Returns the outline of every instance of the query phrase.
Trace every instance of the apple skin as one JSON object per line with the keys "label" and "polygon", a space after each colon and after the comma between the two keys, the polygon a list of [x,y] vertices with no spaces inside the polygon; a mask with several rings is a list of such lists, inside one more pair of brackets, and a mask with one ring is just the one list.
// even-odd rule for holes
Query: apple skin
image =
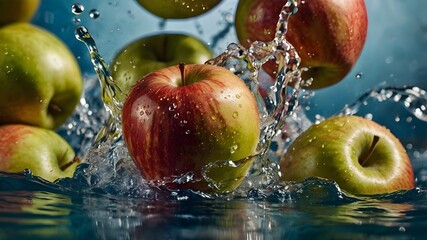
{"label": "apple skin", "polygon": [[[386,128],[371,120],[355,116],[332,117],[312,126],[300,135],[290,146],[280,161],[280,167],[283,181],[300,181],[309,177],[319,177],[334,180],[344,190],[355,195],[366,195],[390,193],[400,190],[409,190],[414,188],[414,174],[410,160],[404,148],[398,139]],[[375,135],[380,138],[371,152],[370,149],[373,144]]]}
{"label": "apple skin", "polygon": [[83,82],[79,67],[73,55],[65,45],[55,36],[43,29],[28,23],[15,23],[0,27],[0,86],[0,124],[8,124],[19,123],[39,126],[44,128],[53,129],[61,125],[71,115],[80,99]]}
{"label": "apple skin", "polygon": [[120,97],[120,100],[124,101],[127,94],[133,85],[145,75],[153,71],[181,63],[192,64],[201,64],[212,58],[213,54],[209,47],[202,41],[192,36],[178,33],[166,33],[162,34],[157,34],[141,38],[131,43],[120,51],[113,60],[110,69],[113,78],[116,82],[118,86],[122,91],[123,96]]}
{"label": "apple skin", "polygon": [[26,169],[30,169],[34,175],[49,181],[53,182],[59,178],[72,177],[77,166],[80,160],[77,158],[73,149],[62,137],[52,130],[42,128],[33,126],[17,124],[5,125],[0,126],[0,171],[10,172],[15,173],[24,171]]}
{"label": "apple skin", "polygon": [[148,0],[137,0],[138,3],[145,9],[155,15],[162,18],[167,19],[185,19],[201,15],[209,11],[221,2],[223,0],[154,0],[156,1]]}
{"label": "apple skin", "polygon": [[[179,189],[190,189],[208,192],[225,192],[232,191],[240,185],[253,162],[259,138],[260,128],[259,112],[253,95],[243,81],[228,70],[218,66],[199,64],[192,64],[183,66],[172,66],[148,74],[132,88],[123,106],[122,119],[123,135],[130,154],[145,179],[152,182],[160,183],[188,173],[193,173],[195,179],[200,180],[183,184],[170,182],[165,183],[168,188]],[[238,167],[229,166],[230,161]],[[184,77],[184,82],[181,76],[181,70]],[[206,168],[209,164],[213,167]]]}
{"label": "apple skin", "polygon": [[[309,69],[302,74],[303,79],[313,78],[312,85],[302,87],[310,89],[317,89],[330,86],[339,82],[349,73],[357,61],[363,49],[366,40],[368,25],[368,18],[364,0],[311,0],[304,3],[298,2],[298,12],[289,18],[288,27],[286,38],[295,48],[301,59],[301,66]],[[287,0],[240,0],[235,14],[235,28],[239,42],[245,47],[249,47],[250,43],[256,40],[266,42],[273,40],[281,9]],[[274,67],[270,64],[265,70],[273,75]]]}
{"label": "apple skin", "polygon": [[0,26],[3,25],[16,22],[26,22],[30,21],[37,10],[40,4],[40,0],[0,0]]}

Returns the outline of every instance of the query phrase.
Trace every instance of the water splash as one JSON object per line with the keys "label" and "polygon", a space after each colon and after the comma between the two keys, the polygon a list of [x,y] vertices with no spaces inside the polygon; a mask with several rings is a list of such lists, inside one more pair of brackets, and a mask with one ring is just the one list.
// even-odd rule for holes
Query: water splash
{"label": "water splash", "polygon": [[97,136],[95,142],[96,144],[104,142],[111,138],[115,139],[121,137],[121,129],[120,125],[121,121],[121,111],[123,103],[119,101],[117,95],[122,93],[122,92],[113,79],[110,73],[108,66],[103,59],[99,52],[94,39],[92,37],[87,28],[83,26],[78,26],[75,30],[75,35],[76,39],[84,43],[89,51],[92,63],[99,80],[102,94],[102,100],[107,111],[110,115],[106,123]]}
{"label": "water splash", "polygon": [[[283,7],[277,24],[275,36],[273,40],[269,42],[254,41],[248,49],[236,43],[229,44],[225,52],[206,62],[210,64],[225,67],[244,80],[254,94],[257,101],[261,119],[260,140],[257,148],[260,153],[259,161],[255,161],[253,171],[262,178],[253,182],[260,182],[267,185],[278,179],[278,167],[276,163],[272,163],[267,157],[270,145],[273,139],[284,125],[286,119],[297,109],[301,79],[302,70],[299,69],[300,59],[295,49],[286,39],[288,19],[297,12],[298,6],[296,1],[288,1]],[[272,78],[266,81],[260,74],[264,65],[273,61],[276,63],[275,79]],[[294,87],[290,87],[289,82],[293,82]],[[261,86],[261,82],[266,86]]]}
{"label": "water splash", "polygon": [[[261,125],[260,134],[260,139],[257,156],[250,156],[257,158],[252,171],[253,180],[248,184],[253,187],[255,183],[265,185],[278,180],[278,163],[271,162],[267,156],[271,142],[283,126],[286,118],[292,114],[298,105],[299,86],[301,81],[301,70],[298,69],[300,58],[292,45],[286,41],[287,24],[289,17],[297,12],[297,1],[289,0],[283,7],[278,22],[274,39],[270,42],[255,41],[247,50],[241,45],[233,43],[228,46],[225,52],[205,63],[225,67],[244,80],[255,96],[260,112]],[[101,88],[101,96],[109,116],[107,121],[97,136],[92,151],[96,151],[102,143],[110,146],[104,154],[98,152],[98,156],[102,156],[111,158],[117,146],[122,142],[121,127],[121,116],[122,102],[118,96],[123,93],[117,86],[109,71],[108,66],[99,53],[95,41],[85,26],[78,26],[75,30],[75,38],[86,45],[89,51],[92,63],[97,74]],[[269,80],[262,79],[261,74],[263,65],[269,62],[276,64],[275,76]],[[108,166],[114,169],[119,158],[126,158],[126,154],[122,153],[106,161]],[[199,181],[190,177],[192,173],[185,173],[178,180],[183,181]],[[92,174],[96,171],[96,167],[89,170]],[[294,83],[292,88],[288,86],[290,82]],[[206,166],[205,172],[209,172],[209,166]],[[237,168],[240,162],[235,162]]]}
{"label": "water splash", "polygon": [[379,102],[390,101],[402,104],[406,110],[412,114],[417,118],[422,121],[427,122],[427,93],[425,90],[415,86],[405,86],[401,87],[385,87],[368,91],[362,95],[353,103],[344,107],[337,115],[354,115],[358,112],[360,107],[366,102],[371,99],[376,100]]}

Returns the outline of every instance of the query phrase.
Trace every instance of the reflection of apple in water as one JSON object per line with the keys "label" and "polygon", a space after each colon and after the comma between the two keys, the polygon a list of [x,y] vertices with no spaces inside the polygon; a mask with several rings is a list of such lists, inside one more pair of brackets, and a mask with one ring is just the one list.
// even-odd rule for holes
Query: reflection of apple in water
{"label": "reflection of apple in water", "polygon": [[[298,12],[290,17],[286,39],[295,47],[301,58],[301,66],[310,68],[302,74],[304,79],[313,78],[313,82],[308,88],[316,89],[332,85],[342,80],[349,72],[357,61],[365,43],[368,22],[365,4],[363,0],[312,0],[310,1],[298,1]],[[274,38],[276,27],[281,9],[288,0],[240,0],[236,11],[235,26],[238,38],[241,44],[247,47],[255,40],[269,42]],[[267,72],[272,72],[271,65]]]}
{"label": "reflection of apple in water", "polygon": [[[133,87],[127,98],[123,108],[122,120],[123,134],[130,154],[146,180],[159,182],[166,181],[176,178],[184,180],[182,174],[193,173],[196,180],[190,183],[182,184],[176,182],[166,184],[172,188],[191,188],[197,190],[223,192],[232,190],[240,185],[253,161],[252,155],[256,154],[256,149],[259,137],[260,125],[258,109],[253,95],[243,81],[225,68],[210,65],[196,64],[168,67],[151,73],[147,75]],[[216,186],[208,187],[208,182]]]}
{"label": "reflection of apple in water", "polygon": [[404,148],[396,137],[386,128],[370,120],[354,116],[342,116],[340,117],[333,117],[312,126],[298,137],[290,146],[280,162],[282,180],[300,181],[309,177],[320,177],[335,180],[342,189],[354,194],[377,194],[388,193],[400,190],[414,189],[414,175],[410,160]]}
{"label": "reflection of apple in water", "polygon": [[0,126],[0,171],[11,172],[15,173],[24,171],[26,169],[30,169],[35,176],[38,176],[52,182],[60,178],[72,177],[79,162],[79,160],[75,155],[74,151],[70,145],[61,137],[58,134],[51,130],[25,125],[19,125],[6,125]]}
{"label": "reflection of apple in water", "polygon": [[[19,226],[19,231],[14,227],[7,228],[2,225],[1,232],[1,239],[76,239],[76,228],[70,228],[73,224],[70,214],[72,210],[72,201],[70,196],[64,194],[60,194],[44,191],[30,191],[28,186],[26,191],[13,191],[16,189],[7,189],[7,194],[0,194],[0,199],[2,202],[0,212],[4,221],[5,216],[13,216],[7,224]],[[6,190],[2,188],[0,184],[0,189]]]}
{"label": "reflection of apple in water", "polygon": [[19,123],[39,126],[52,129],[62,125],[71,114],[80,99],[83,83],[79,67],[73,55],[69,50],[57,37],[46,31],[29,23],[15,23],[0,27],[0,124],[8,124]]}
{"label": "reflection of apple in water", "polygon": [[0,0],[0,25],[3,25],[15,22],[25,22],[31,20],[31,19],[37,10],[40,4],[40,0]]}
{"label": "reflection of apple in water", "polygon": [[155,15],[165,19],[183,19],[198,16],[205,13],[209,11],[221,2],[223,0],[137,0],[139,4],[145,8],[148,11]]}
{"label": "reflection of apple in water", "polygon": [[[112,76],[123,93],[127,94],[132,86],[145,75],[153,71],[169,66],[176,65],[180,63],[193,64],[203,63],[212,58],[213,54],[207,45],[203,42],[195,37],[184,34],[171,33],[148,36],[137,40],[133,42],[120,51],[112,62],[111,67]],[[124,101],[124,95],[122,100]]]}

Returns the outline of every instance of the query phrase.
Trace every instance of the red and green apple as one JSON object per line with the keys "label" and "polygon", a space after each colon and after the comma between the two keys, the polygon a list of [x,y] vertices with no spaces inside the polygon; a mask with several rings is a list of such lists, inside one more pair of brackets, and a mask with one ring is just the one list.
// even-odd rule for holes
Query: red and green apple
{"label": "red and green apple", "polygon": [[122,92],[121,100],[124,101],[126,95],[132,86],[145,75],[153,71],[181,63],[192,64],[201,64],[212,58],[213,54],[209,47],[204,42],[193,36],[187,34],[177,33],[164,33],[147,36],[132,42],[121,50],[115,57],[112,62],[110,69],[113,78]]}
{"label": "red and green apple", "polygon": [[193,17],[201,15],[209,11],[219,4],[223,0],[154,0],[137,0],[138,3],[145,9],[155,15],[162,18],[167,19],[184,19]]}
{"label": "red and green apple", "polygon": [[80,161],[73,149],[62,137],[52,130],[33,126],[16,124],[4,125],[0,126],[0,171],[17,173],[22,172],[26,169],[30,169],[34,175],[52,182],[58,179],[68,177],[72,177],[76,168]]}
{"label": "red and green apple", "polygon": [[[309,70],[303,73],[303,79],[313,79],[312,83],[304,88],[317,89],[326,87],[339,82],[349,73],[357,61],[363,49],[366,39],[368,24],[368,18],[364,0],[318,0],[302,1],[298,0],[298,11],[289,18],[286,38],[295,48],[301,58],[301,67],[305,67]],[[287,0],[240,0],[237,7],[235,17],[235,27],[239,43],[248,48],[252,42],[257,41],[269,42],[273,40],[280,12]],[[273,76],[275,69],[274,64],[268,64],[265,70]]]}
{"label": "red and green apple", "polygon": [[6,124],[19,123],[40,126],[46,128],[53,129],[64,123],[74,110],[81,96],[83,82],[79,66],[74,56],[62,41],[49,32],[29,23],[14,23],[0,27],[0,124]]}
{"label": "red and green apple", "polygon": [[[257,147],[260,131],[260,118],[255,98],[244,82],[230,71],[221,67],[203,64],[182,64],[155,71],[147,75],[132,88],[124,104],[122,115],[123,135],[130,154],[142,174],[148,181],[165,184],[169,188],[186,188],[208,192],[226,192],[231,191],[238,187],[246,175],[254,160],[253,156],[257,154]],[[185,179],[182,183],[178,181]]]}
{"label": "red and green apple", "polygon": [[334,180],[343,190],[356,195],[365,195],[391,193],[400,190],[409,190],[414,188],[414,175],[411,162],[404,148],[397,137],[390,132],[387,128],[371,120],[355,116],[339,116],[329,118],[319,123],[313,125],[294,140],[280,161],[282,180],[289,181],[300,181],[310,177],[319,177]]}
{"label": "red and green apple", "polygon": [[30,21],[33,16],[37,10],[40,4],[40,0],[0,0],[0,26],[3,25],[16,22],[25,22]]}

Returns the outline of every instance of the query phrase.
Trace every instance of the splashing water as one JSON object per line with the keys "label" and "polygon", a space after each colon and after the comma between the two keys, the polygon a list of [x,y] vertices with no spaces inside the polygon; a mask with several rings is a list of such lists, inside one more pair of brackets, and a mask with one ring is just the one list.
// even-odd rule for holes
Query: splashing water
{"label": "splashing water", "polygon": [[353,115],[357,113],[361,105],[370,99],[378,100],[378,102],[391,101],[402,104],[406,110],[422,121],[427,121],[427,92],[419,87],[413,86],[404,86],[402,87],[386,87],[369,91],[368,91],[357,99],[353,104],[345,106],[338,114],[341,115]]}
{"label": "splashing water", "polygon": [[[274,39],[269,42],[254,41],[248,49],[236,43],[229,44],[224,52],[205,63],[223,67],[230,70],[244,81],[254,94],[259,108],[261,121],[260,138],[257,155],[248,177],[244,181],[238,190],[244,194],[249,189],[265,189],[271,186],[278,186],[280,175],[278,160],[289,142],[312,124],[298,108],[298,102],[301,86],[305,83],[300,76],[305,69],[299,69],[300,59],[294,47],[286,40],[287,24],[290,17],[297,12],[298,6],[296,1],[289,0],[283,7],[278,21]],[[142,179],[127,152],[121,133],[121,115],[122,103],[117,99],[124,99],[117,97],[122,93],[115,83],[110,73],[107,65],[98,51],[94,40],[85,26],[78,26],[75,31],[76,38],[87,46],[101,87],[101,95],[105,108],[109,115],[108,119],[95,139],[93,146],[88,152],[86,158],[90,165],[85,171],[90,185],[102,188],[118,188],[111,182],[117,182],[118,172],[127,171],[126,181],[132,189],[141,186],[146,189],[148,183]],[[407,110],[423,121],[427,121],[426,109],[427,103],[426,92],[418,87],[407,87],[397,88],[389,87],[368,92],[359,98],[355,103],[348,105],[338,114],[347,115],[354,115],[366,99],[373,98],[379,101],[392,100],[403,104]],[[209,164],[204,168],[206,173],[211,169],[219,166],[230,167],[237,167],[243,160],[235,162],[225,161],[219,161]],[[200,181],[194,178],[195,173],[189,172],[178,176],[174,176],[165,181],[180,182]],[[267,74],[262,67],[267,63],[276,63],[275,79]],[[282,132],[285,124],[288,130],[286,135]],[[107,177],[103,173],[110,173]]]}
{"label": "splashing water", "polygon": [[75,31],[75,37],[86,45],[89,51],[91,58],[92,63],[97,74],[99,80],[102,93],[102,100],[107,111],[110,115],[108,120],[104,127],[98,135],[94,143],[100,143],[105,141],[109,138],[118,139],[121,135],[121,127],[120,129],[122,103],[118,100],[117,95],[123,93],[120,89],[115,83],[109,71],[108,66],[105,62],[100,54],[99,55],[98,49],[94,40],[90,34],[87,28],[83,26],[78,26]]}
{"label": "splashing water", "polygon": [[[245,81],[257,99],[258,107],[260,111],[261,122],[260,141],[258,145],[259,159],[255,162],[251,179],[254,179],[248,184],[252,186],[256,183],[261,183],[261,185],[268,185],[279,178],[275,175],[279,173],[277,164],[270,162],[267,156],[271,142],[284,125],[285,119],[291,115],[296,109],[298,105],[299,90],[301,82],[301,76],[302,70],[298,69],[300,63],[300,59],[295,49],[286,39],[287,26],[289,17],[298,10],[296,1],[288,1],[283,7],[279,17],[274,38],[271,42],[254,41],[248,49],[238,44],[232,43],[227,47],[226,51],[215,58],[208,61],[207,63],[224,67],[228,69]],[[268,87],[261,87],[260,84],[263,79],[260,75],[263,65],[272,60],[276,62],[277,70],[276,79],[272,79]],[[295,87],[291,89],[289,85],[290,82],[294,82]],[[260,93],[260,89],[266,90],[264,94]],[[258,176],[261,178],[254,178]]]}
{"label": "splashing water", "polygon": [[[269,162],[267,155],[270,144],[283,125],[286,117],[291,115],[298,105],[299,82],[301,81],[301,72],[298,68],[300,60],[293,46],[286,41],[285,36],[287,29],[288,18],[297,11],[297,1],[288,1],[283,7],[277,26],[275,38],[270,42],[254,42],[248,50],[240,45],[233,43],[228,46],[225,52],[205,63],[225,67],[244,80],[255,96],[259,107],[261,120],[260,139],[258,146],[258,155],[252,175],[260,177],[248,184],[252,186],[256,184],[268,184],[277,179],[278,170],[277,164]],[[95,140],[95,147],[101,144],[107,144],[112,146],[107,152],[105,156],[111,158],[104,161],[110,162],[110,166],[114,166],[118,159],[111,159],[112,153],[117,150],[115,146],[121,146],[120,149],[124,148],[124,144],[119,144],[122,140],[120,123],[122,104],[117,96],[122,93],[115,83],[108,69],[107,65],[98,51],[95,41],[90,34],[87,28],[79,25],[75,30],[75,37],[86,45],[89,51],[93,65],[98,77],[101,87],[103,104],[109,114],[109,118]],[[271,80],[268,87],[260,86],[259,75],[262,66],[267,62],[272,60],[276,62],[278,68],[275,80]],[[188,179],[188,181],[196,180],[188,177],[193,174],[187,173],[176,179]],[[206,171],[220,163],[216,162],[205,167]],[[289,89],[288,85],[291,81],[296,82],[295,88]],[[128,158],[125,153],[119,154],[118,158]],[[261,88],[265,90],[265,95],[260,92]],[[229,165],[228,160],[223,163]]]}

